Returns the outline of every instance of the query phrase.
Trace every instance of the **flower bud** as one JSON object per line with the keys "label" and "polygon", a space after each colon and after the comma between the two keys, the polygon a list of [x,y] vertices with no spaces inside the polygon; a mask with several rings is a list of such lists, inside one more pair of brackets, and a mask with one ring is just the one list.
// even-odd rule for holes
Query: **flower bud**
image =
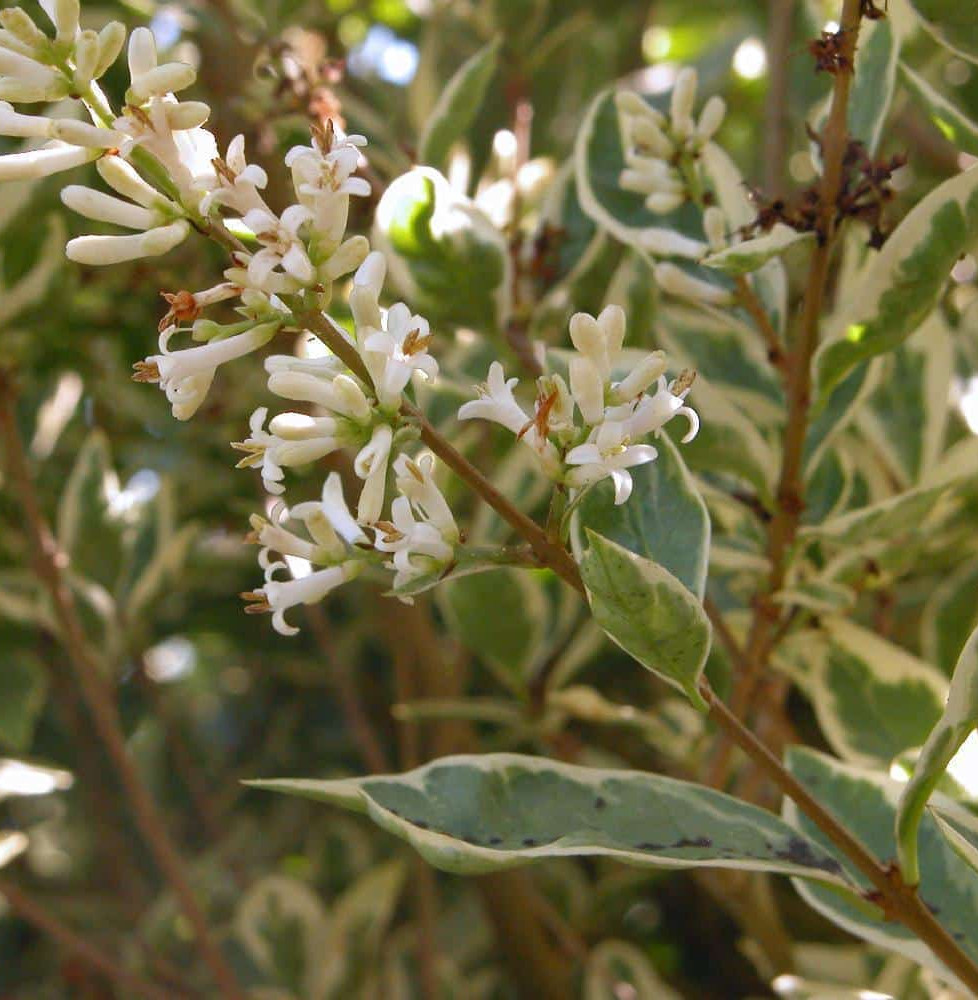
{"label": "flower bud", "polygon": [[67,145],[57,144],[30,151],[0,156],[0,181],[37,179],[79,166],[94,159],[99,155],[97,150]]}
{"label": "flower bud", "polygon": [[706,143],[714,136],[722,124],[726,111],[726,103],[721,97],[714,95],[707,101],[702,110],[696,128],[696,135],[699,142]]}
{"label": "flower bud", "polygon": [[154,96],[163,96],[168,93],[179,91],[193,84],[196,79],[196,73],[192,66],[182,63],[172,62],[161,65],[133,78],[131,87],[127,92],[127,100],[131,103],[141,104]]}
{"label": "flower bud", "polygon": [[54,24],[58,41],[74,41],[79,29],[80,7],[80,0],[53,0],[53,5],[51,0],[42,1],[42,5]]}
{"label": "flower bud", "polygon": [[50,121],[44,117],[25,115],[18,112],[8,102],[2,101],[0,105],[0,135],[23,138],[50,137]]}
{"label": "flower bud", "polygon": [[684,138],[690,135],[693,131],[692,111],[696,100],[697,82],[697,71],[691,67],[684,67],[677,75],[672,92],[670,110],[672,130],[677,136]]}
{"label": "flower bud", "polygon": [[645,207],[654,214],[668,214],[679,208],[686,200],[685,194],[678,192],[654,192],[645,199]]}
{"label": "flower bud", "polygon": [[68,258],[78,263],[96,266],[111,265],[141,258],[162,255],[183,241],[189,233],[189,224],[182,219],[173,224],[148,230],[147,232],[123,236],[83,236],[70,240],[66,247],[66,254]]}
{"label": "flower bud", "polygon": [[666,120],[662,113],[650,105],[638,94],[633,91],[621,90],[616,93],[614,98],[616,107],[620,113],[627,114],[649,121],[660,127],[665,125]]}
{"label": "flower bud", "polygon": [[675,146],[658,124],[651,120],[644,118],[634,118],[627,124],[627,129],[635,142],[654,156],[663,159],[669,159],[675,152]]}
{"label": "flower bud", "polygon": [[164,106],[164,113],[168,125],[172,131],[185,131],[199,127],[210,117],[211,107],[204,102],[192,101],[187,102],[169,103]]}
{"label": "flower bud", "polygon": [[78,91],[85,91],[93,80],[99,57],[99,39],[97,33],[91,30],[85,30],[79,34],[75,44],[75,52],[74,56],[75,68],[73,79],[75,87]]}
{"label": "flower bud", "polygon": [[727,244],[726,225],[726,219],[722,209],[716,206],[710,206],[705,210],[703,218],[704,231],[712,251],[717,251],[724,248]]}
{"label": "flower bud", "polygon": [[132,81],[157,67],[158,62],[156,43],[153,34],[148,28],[140,27],[132,31],[129,39],[128,54],[128,65]]}
{"label": "flower bud", "polygon": [[135,230],[147,230],[157,225],[160,221],[156,213],[93,189],[79,185],[69,185],[61,191],[61,200],[67,207],[89,219],[118,225]]}
{"label": "flower bud", "polygon": [[604,415],[604,387],[600,372],[588,358],[579,356],[570,358],[569,371],[571,392],[586,423],[592,425],[600,424]]}
{"label": "flower bud", "polygon": [[97,161],[96,168],[105,182],[121,195],[147,208],[153,208],[165,200],[163,196],[140,176],[130,164],[118,156],[104,156]]}
{"label": "flower bud", "polygon": [[126,30],[125,25],[118,21],[111,21],[102,28],[98,35],[99,50],[98,57],[93,73],[93,79],[100,79],[115,62],[119,55],[126,39]]}
{"label": "flower bud", "polygon": [[668,257],[675,256],[698,260],[709,249],[703,242],[694,240],[673,230],[664,228],[651,227],[639,233],[638,242],[641,248],[656,256]]}
{"label": "flower bud", "polygon": [[643,392],[665,372],[667,367],[665,353],[660,350],[647,355],[623,380],[615,385],[611,394],[613,402],[618,403],[628,402]]}
{"label": "flower bud", "polygon": [[32,87],[45,90],[54,86],[59,80],[58,74],[50,68],[41,64],[29,56],[5,49],[0,48],[0,74],[13,78],[11,82],[17,82],[27,87]]}
{"label": "flower bud", "polygon": [[654,272],[655,280],[664,291],[677,297],[714,305],[731,305],[735,300],[733,294],[725,289],[688,274],[676,265],[667,262],[656,265]]}
{"label": "flower bud", "polygon": [[0,11],[0,24],[12,37],[30,50],[36,50],[48,44],[48,37],[39,29],[26,11],[19,7],[14,7]]}
{"label": "flower bud", "polygon": [[119,133],[112,129],[103,128],[71,119],[57,119],[49,122],[48,134],[53,138],[78,146],[90,147],[94,149],[108,149],[116,146],[125,138]]}

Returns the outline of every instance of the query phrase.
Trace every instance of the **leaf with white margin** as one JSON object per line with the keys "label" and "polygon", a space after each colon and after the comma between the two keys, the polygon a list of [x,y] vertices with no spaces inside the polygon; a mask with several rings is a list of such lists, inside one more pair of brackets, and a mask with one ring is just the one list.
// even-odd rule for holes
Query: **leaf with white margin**
{"label": "leaf with white margin", "polygon": [[963,58],[972,62],[978,62],[978,6],[970,2],[959,0],[910,0],[910,4],[926,30],[941,44]]}
{"label": "leaf with white margin", "polygon": [[426,125],[418,144],[418,161],[441,170],[447,166],[448,155],[453,144],[466,134],[479,112],[497,68],[500,42],[496,39],[487,44],[467,60],[449,80],[432,111],[427,118]]}
{"label": "leaf with white margin", "polygon": [[594,619],[612,640],[649,670],[684,693],[700,709],[706,708],[697,687],[709,652],[711,638],[710,623],[700,603],[678,579],[661,566],[585,528],[587,548],[578,562]]}
{"label": "leaf with white margin", "polygon": [[470,199],[453,189],[445,177],[431,167],[417,167],[395,179],[386,190],[376,210],[372,241],[387,257],[391,281],[409,302],[434,325],[468,326],[485,331],[496,331],[505,327],[511,306],[512,263],[505,237]]}
{"label": "leaf with white margin", "polygon": [[626,996],[659,1000],[682,1000],[682,996],[662,980],[644,951],[630,942],[611,939],[603,941],[589,951],[585,967],[582,1000],[614,1000]]}
{"label": "leaf with white margin", "polygon": [[701,261],[704,265],[732,276],[741,276],[757,270],[769,260],[779,256],[792,247],[800,243],[808,243],[814,241],[814,234],[809,232],[799,232],[784,224],[778,222],[770,232],[733,245],[725,249],[708,255]]}
{"label": "leaf with white margin", "polygon": [[234,932],[254,962],[277,982],[301,995],[310,995],[310,981],[319,962],[329,929],[329,917],[317,893],[306,883],[285,875],[273,874],[264,877],[250,887],[238,905],[234,920]]}
{"label": "leaf with white margin", "polygon": [[944,442],[949,406],[949,391],[954,369],[954,334],[941,310],[935,310],[906,342],[877,362],[882,371],[878,386],[858,413],[857,424],[886,458],[889,465],[905,488],[918,484],[937,463]]}
{"label": "leaf with white margin", "polygon": [[934,667],[843,617],[831,616],[820,619],[820,628],[802,631],[789,638],[778,655],[779,666],[786,669],[811,702],[823,734],[835,753],[856,765],[886,769],[897,756],[922,744],[941,713],[947,694],[947,680]]}
{"label": "leaf with white margin", "polygon": [[403,774],[338,780],[274,779],[248,782],[254,787],[322,801],[367,814],[382,828],[411,844],[432,866],[459,874],[478,874],[506,869],[550,857],[602,856],[647,868],[718,867],[777,872],[811,878],[840,887],[840,865],[831,852],[820,849],[772,813],[702,785],[637,771],[596,769],[520,754],[496,753],[445,757]]}
{"label": "leaf with white margin", "polygon": [[885,126],[895,87],[900,46],[899,34],[890,18],[884,18],[873,21],[864,21],[856,54],[852,92],[848,106],[848,122],[850,135],[864,143],[870,155],[875,153]]}
{"label": "leaf with white margin", "polygon": [[909,884],[916,884],[920,877],[925,851],[917,846],[922,834],[925,808],[930,797],[955,754],[978,724],[978,628],[970,636],[960,654],[951,681],[947,704],[941,717],[931,732],[920,753],[911,778],[901,796],[896,823],[900,868]]}
{"label": "leaf with white margin", "polygon": [[974,155],[978,155],[978,124],[971,119],[957,106],[905,63],[901,62],[899,68],[901,80],[910,92],[922,105],[933,123],[948,141],[962,151]]}
{"label": "leaf with white margin", "polygon": [[941,184],[915,205],[893,232],[867,270],[853,314],[846,318],[843,332],[824,344],[815,358],[819,396],[823,399],[858,363],[895,348],[914,332],[934,307],[959,256],[973,246],[978,235],[978,167],[972,167]]}
{"label": "leaf with white margin", "polygon": [[[904,786],[875,770],[860,769],[805,747],[789,747],[786,756],[787,769],[884,864],[895,856],[894,821],[898,799]],[[975,915],[978,910],[978,877],[947,842],[932,816],[926,815],[921,826],[922,899],[952,937],[974,962],[978,957]],[[908,957],[919,964],[937,971],[955,985],[957,980],[913,933],[897,922],[886,920],[880,910],[854,894],[793,878],[794,887],[808,904],[835,924],[866,941]],[[782,816],[827,850],[829,842],[789,799],[785,800]],[[872,888],[861,874],[846,864],[847,874],[867,891]]]}
{"label": "leaf with white margin", "polygon": [[633,488],[629,501],[618,506],[614,502],[614,488],[609,479],[603,480],[586,492],[575,510],[572,527],[572,539],[576,554],[582,550],[582,529],[587,528],[645,558],[654,561],[671,573],[701,600],[705,589],[710,537],[710,520],[704,501],[675,444],[664,435],[657,439],[658,458],[632,470]]}
{"label": "leaf with white margin", "polygon": [[915,489],[870,506],[851,511],[818,525],[807,525],[800,532],[801,537],[807,539],[822,539],[841,546],[852,546],[876,540],[889,540],[896,536],[910,532],[917,533],[927,518],[940,510],[942,500],[949,491],[948,485]]}

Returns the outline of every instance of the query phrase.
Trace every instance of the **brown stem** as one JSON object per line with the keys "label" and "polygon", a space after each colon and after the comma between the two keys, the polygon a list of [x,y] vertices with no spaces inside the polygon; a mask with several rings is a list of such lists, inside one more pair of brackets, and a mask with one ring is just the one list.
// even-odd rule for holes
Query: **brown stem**
{"label": "brown stem", "polygon": [[62,923],[39,902],[15,884],[4,879],[0,881],[0,896],[4,897],[13,912],[59,944],[64,950],[80,959],[115,983],[130,996],[137,996],[146,1000],[173,1000],[173,993],[146,980],[122,966],[93,943],[82,937]]}
{"label": "brown stem", "polygon": [[[789,356],[786,383],[788,413],[782,448],[782,465],[776,496],[776,508],[769,527],[768,550],[771,569],[767,585],[755,598],[753,618],[746,646],[747,669],[737,677],[731,705],[734,716],[744,717],[773,648],[780,610],[771,598],[783,587],[804,504],[804,451],[812,393],[812,361],[818,344],[819,324],[823,310],[836,231],[836,211],[843,180],[844,157],[848,141],[847,110],[861,16],[862,0],[844,0],[840,23],[840,51],[829,114],[821,136],[823,172],[819,190],[818,242],[810,263],[798,335]],[[720,744],[712,769],[722,784],[730,751],[729,745]]]}
{"label": "brown stem", "polygon": [[[401,412],[416,422],[420,428],[422,440],[438,458],[465,482],[528,542],[541,565],[549,567],[568,584],[583,594],[584,589],[576,563],[563,545],[552,539],[544,529],[515,506],[432,425],[418,407],[406,400],[402,403]],[[330,349],[360,378],[372,385],[369,374],[357,350],[321,313],[311,312],[301,316],[301,321],[325,341]]]}
{"label": "brown stem", "polygon": [[752,317],[765,343],[769,361],[783,376],[787,377],[787,362],[780,336],[771,321],[770,316],[745,276],[738,276],[735,281],[737,294],[740,303]]}
{"label": "brown stem", "polygon": [[830,840],[874,886],[885,914],[898,920],[917,935],[946,966],[978,996],[978,968],[936,919],[913,887],[903,884],[897,869],[885,866],[827,809],[793,776],[773,754],[727,707],[704,679],[699,690],[709,706],[710,717],[724,732],[799,808]]}
{"label": "brown stem", "polygon": [[100,665],[93,656],[71,592],[62,574],[64,559],[41,511],[16,419],[14,387],[9,377],[0,371],[0,431],[9,479],[19,496],[31,545],[34,568],[38,578],[49,592],[70,666],[97,734],[118,776],[138,828],[196,935],[202,958],[210,969],[225,1000],[238,1000],[243,994],[215,939],[191,886],[180,854],[166,829],[163,817],[141,777],[129,753],[112,692],[102,675]]}

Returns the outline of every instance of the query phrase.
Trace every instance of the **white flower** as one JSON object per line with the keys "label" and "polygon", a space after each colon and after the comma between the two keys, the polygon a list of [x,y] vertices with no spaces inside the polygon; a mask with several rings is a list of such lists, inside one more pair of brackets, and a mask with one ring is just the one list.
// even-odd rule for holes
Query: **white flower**
{"label": "white flower", "polygon": [[418,372],[426,379],[434,379],[438,371],[437,361],[427,352],[431,337],[428,321],[419,316],[413,316],[406,304],[398,303],[388,310],[384,329],[367,329],[359,332],[363,337],[362,356],[370,374],[381,406],[395,408],[400,405],[401,395],[414,373]]}
{"label": "white flower", "polygon": [[300,579],[276,581],[273,574],[280,569],[287,569],[285,562],[277,562],[267,565],[265,583],[261,589],[240,595],[246,600],[256,602],[245,607],[246,613],[258,613],[271,612],[273,628],[282,635],[291,636],[297,634],[299,629],[288,624],[284,617],[286,611],[299,604],[310,605],[320,602],[332,591],[347,581],[352,579],[362,570],[362,563],[351,561],[314,572]]}
{"label": "white flower", "polygon": [[458,542],[460,536],[456,521],[444,496],[434,480],[434,456],[429,453],[424,453],[415,461],[405,454],[400,454],[394,463],[395,483],[400,493],[409,500],[413,508],[429,523],[434,526],[445,540],[453,544]]}
{"label": "white flower", "polygon": [[271,372],[268,382],[269,390],[280,397],[296,401],[313,403],[363,426],[369,425],[372,417],[372,408],[360,385],[353,377],[344,373],[334,374],[328,369],[322,373],[274,367],[267,367]]}
{"label": "white flower", "polygon": [[67,96],[70,89],[70,81],[61,73],[49,66],[43,65],[34,55],[6,47],[0,47],[0,99],[24,103],[49,102],[61,100]]}
{"label": "white flower", "polygon": [[267,186],[268,179],[266,171],[256,164],[247,164],[244,147],[245,143],[244,136],[239,134],[229,144],[225,158],[216,166],[216,178],[217,186],[206,194],[200,202],[200,212],[206,216],[214,205],[223,205],[229,207],[242,216],[255,209],[269,211],[265,202],[258,192]]}
{"label": "white flower", "polygon": [[321,193],[325,193],[348,196],[370,196],[370,185],[365,179],[352,176],[358,167],[360,156],[359,148],[367,144],[366,138],[361,135],[346,136],[329,120],[325,129],[316,132],[310,145],[293,147],[286,155],[285,164],[292,169],[294,187],[297,198],[314,212]]}
{"label": "white flower", "polygon": [[379,551],[393,554],[393,560],[387,565],[395,570],[394,589],[403,587],[418,577],[445,569],[454,560],[454,547],[432,523],[415,519],[411,503],[406,496],[399,496],[391,504],[391,522],[384,522],[375,525],[375,548]]}
{"label": "white flower", "polygon": [[677,297],[707,304],[720,306],[731,305],[736,301],[734,294],[729,290],[689,274],[676,265],[669,262],[662,262],[655,265],[654,272],[655,281],[664,291]]}
{"label": "white flower", "polygon": [[[171,353],[166,346],[176,330],[175,326],[164,330],[159,339],[161,354],[152,356],[134,366],[136,370],[134,377],[137,381],[159,382],[171,404],[174,418],[186,421],[195,413],[205,398],[218,368],[221,364],[244,356],[260,348],[274,336],[280,326],[276,321],[256,326],[240,334],[197,347]],[[125,237],[108,237],[105,239],[125,239]]]}
{"label": "white flower", "polygon": [[313,538],[322,546],[335,546],[336,538],[341,539],[348,546],[368,543],[368,538],[351,513],[344,497],[341,477],[338,472],[333,471],[327,476],[322,489],[321,501],[311,501],[299,504],[292,508],[291,515],[302,519]]}
{"label": "white flower", "polygon": [[311,213],[303,205],[292,205],[284,211],[279,219],[266,209],[254,209],[244,216],[243,222],[256,236],[264,248],[249,257],[247,264],[248,277],[252,285],[261,289],[266,278],[278,268],[303,285],[311,284],[317,277],[304,244],[298,232],[311,218]]}
{"label": "white flower", "polygon": [[675,416],[680,415],[686,417],[689,423],[689,428],[681,443],[687,443],[695,438],[699,428],[699,418],[695,411],[684,403],[685,398],[690,390],[694,376],[690,372],[685,372],[668,385],[665,376],[659,376],[657,392],[652,396],[643,396],[634,407],[626,420],[627,434],[635,439],[651,433],[658,433],[665,424]]}
{"label": "white flower", "polygon": [[534,422],[515,399],[513,388],[519,383],[517,378],[506,380],[502,366],[499,362],[493,362],[490,366],[486,384],[476,387],[480,398],[463,404],[458,411],[458,420],[481,419],[501,424],[532,448],[542,463],[548,475],[558,476],[560,468],[557,450],[554,444],[541,434]]}
{"label": "white flower", "polygon": [[657,450],[651,445],[631,445],[628,433],[628,426],[624,423],[607,421],[592,432],[587,442],[570,450],[566,456],[567,464],[578,467],[568,472],[566,478],[569,484],[576,487],[583,487],[609,476],[614,480],[616,506],[625,503],[631,494],[633,482],[627,468],[653,461],[657,456]]}
{"label": "white flower", "polygon": [[148,230],[164,223],[163,213],[134,204],[81,185],[70,185],[61,190],[61,200],[69,208],[88,219],[117,225],[136,230]]}
{"label": "white flower", "polygon": [[355,459],[354,470],[358,477],[365,481],[358,504],[357,517],[358,522],[367,524],[377,521],[380,517],[383,506],[386,489],[386,479],[388,463],[393,435],[390,425],[382,424],[375,428],[369,442],[360,450]]}
{"label": "white flower", "polygon": [[284,478],[284,471],[275,460],[273,448],[277,440],[263,428],[268,412],[267,407],[260,407],[253,412],[249,420],[250,436],[241,442],[231,442],[231,447],[246,454],[236,465],[237,468],[260,466],[263,485],[267,492],[274,495],[281,495],[285,488],[281,482]]}

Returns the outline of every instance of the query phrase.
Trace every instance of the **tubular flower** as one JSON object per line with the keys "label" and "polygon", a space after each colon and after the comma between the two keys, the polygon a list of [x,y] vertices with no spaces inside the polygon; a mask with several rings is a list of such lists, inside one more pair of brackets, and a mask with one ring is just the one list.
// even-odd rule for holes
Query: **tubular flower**
{"label": "tubular flower", "polygon": [[367,329],[357,332],[362,338],[362,355],[372,379],[380,406],[393,409],[400,405],[401,396],[415,371],[426,379],[434,379],[438,371],[437,361],[427,352],[432,337],[427,320],[412,314],[404,303],[397,303],[388,310],[384,329]]}
{"label": "tubular flower", "polygon": [[[658,432],[671,417],[682,414],[690,421],[690,429],[683,441],[692,440],[698,428],[698,416],[684,403],[695,375],[686,372],[668,385],[665,378],[666,360],[662,351],[648,353],[619,380],[614,380],[623,365],[626,317],[618,306],[609,306],[597,317],[578,312],[570,320],[570,336],[577,353],[569,360],[570,389],[559,375],[545,375],[537,380],[538,393],[533,417],[529,417],[514,397],[515,379],[506,380],[499,362],[492,363],[486,385],[480,388],[480,398],[466,403],[459,409],[459,419],[485,419],[499,423],[530,444],[543,459],[544,471],[554,480],[579,490],[609,476],[614,480],[616,505],[626,502],[633,486],[629,468],[656,459],[657,449],[640,441],[644,436]],[[646,392],[654,383],[658,385],[652,396]],[[581,420],[575,423],[575,406]]]}
{"label": "tubular flower", "polygon": [[287,623],[284,616],[289,609],[301,604],[310,605],[319,603],[332,591],[359,574],[363,566],[362,562],[352,560],[345,563],[328,567],[301,578],[282,581],[273,579],[278,570],[288,570],[286,562],[272,562],[266,566],[264,587],[252,592],[247,592],[241,595],[249,604],[245,607],[246,614],[272,612],[272,624],[276,631],[285,636],[296,635],[300,629]]}

